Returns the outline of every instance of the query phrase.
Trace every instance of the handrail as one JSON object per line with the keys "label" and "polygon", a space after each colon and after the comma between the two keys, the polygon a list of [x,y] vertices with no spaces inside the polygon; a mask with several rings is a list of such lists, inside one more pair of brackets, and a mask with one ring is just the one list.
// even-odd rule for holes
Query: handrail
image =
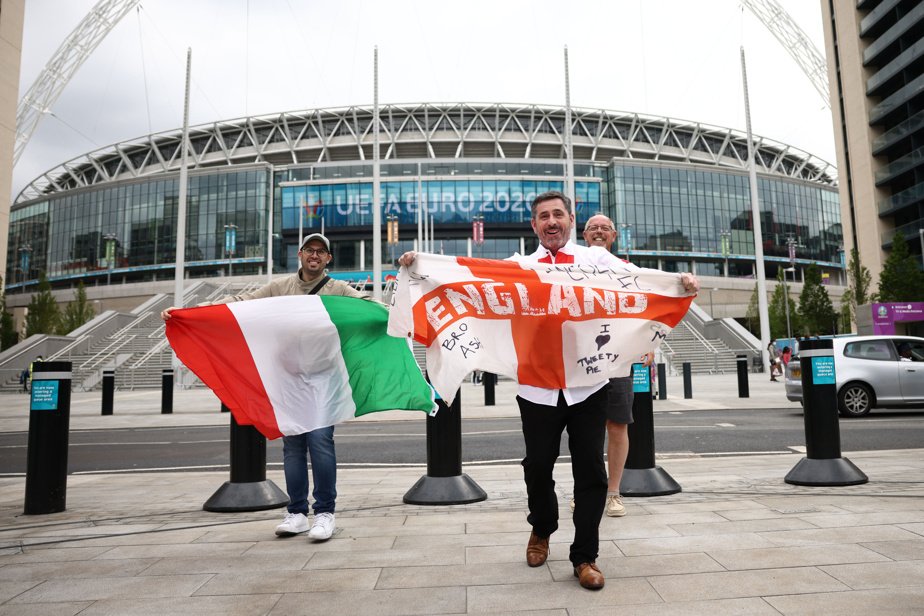
{"label": "handrail", "polygon": [[155,329],[154,331],[147,335],[147,338],[157,338],[162,336],[165,334],[166,324],[164,323]]}
{"label": "handrail", "polygon": [[717,353],[720,351],[714,347],[707,339],[694,328],[688,327],[687,329],[691,332],[696,340],[705,346],[713,353]]}
{"label": "handrail", "polygon": [[76,339],[74,341],[57,352],[49,356],[45,361],[51,361],[58,358],[71,351],[72,348],[85,341],[89,337],[87,334],[83,334]]}
{"label": "handrail", "polygon": [[147,351],[139,360],[129,367],[130,370],[134,370],[140,367],[150,359],[154,355],[161,352],[169,343],[168,339],[164,338]]}
{"label": "handrail", "polygon": [[115,332],[108,337],[111,338],[117,338],[122,336],[128,332],[131,329],[136,326],[143,321],[150,317],[154,313],[151,311],[147,311],[137,316],[131,323],[130,323],[121,329]]}
{"label": "handrail", "polygon": [[[77,368],[81,370],[84,369],[101,355],[106,354],[103,359],[107,359],[110,355],[126,344],[134,339],[137,335],[133,335],[121,341],[118,340],[114,341],[102,350],[98,352]],[[96,363],[92,365],[94,367],[99,364]],[[113,352],[109,352],[111,348]],[[115,348],[112,347],[116,344]]]}
{"label": "handrail", "polygon": [[[78,387],[77,391],[89,391],[99,383],[105,370],[105,367],[94,370],[89,376],[84,379]],[[119,359],[120,355],[116,354],[113,360],[113,371],[117,368],[131,357],[132,353],[123,354],[124,358],[120,363]]]}
{"label": "handrail", "polygon": [[[225,282],[217,286],[217,287],[214,291],[206,296],[205,301],[211,301],[216,298],[223,296],[227,294],[225,290],[230,287],[230,283]],[[190,299],[191,299],[197,296],[191,296]],[[186,302],[184,297],[184,307]]]}

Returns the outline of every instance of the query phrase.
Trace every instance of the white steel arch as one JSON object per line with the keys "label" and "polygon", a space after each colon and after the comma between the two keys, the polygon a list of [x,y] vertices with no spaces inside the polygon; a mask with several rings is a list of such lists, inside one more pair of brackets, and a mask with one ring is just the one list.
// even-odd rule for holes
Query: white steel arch
{"label": "white steel arch", "polygon": [[72,77],[111,30],[141,0],[100,0],[64,41],[52,57],[39,76],[19,102],[17,113],[14,159],[15,165],[44,116],[48,113]]}
{"label": "white steel arch", "polygon": [[823,99],[825,106],[830,109],[831,104],[826,61],[824,55],[818,50],[799,26],[779,4],[776,0],[741,0],[742,4],[748,8],[769,30],[799,65]]}

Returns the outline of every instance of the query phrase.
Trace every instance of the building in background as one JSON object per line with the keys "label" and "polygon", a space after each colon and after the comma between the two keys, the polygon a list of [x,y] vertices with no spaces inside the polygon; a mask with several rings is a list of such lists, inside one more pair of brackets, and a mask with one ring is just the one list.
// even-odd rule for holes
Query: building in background
{"label": "building in background", "polygon": [[[8,229],[10,210],[8,198],[12,190],[13,155],[16,130],[17,107],[22,43],[25,0],[0,0],[0,78],[0,229]],[[4,272],[4,282],[8,281],[6,275],[8,255],[8,236],[4,232],[0,237],[0,272]]]}
{"label": "building in background", "polygon": [[[305,234],[323,229],[332,242],[334,276],[364,280],[372,265],[372,110],[370,106],[301,111],[212,123],[191,128],[186,259],[187,277],[238,276],[265,274],[272,254],[273,273],[296,271],[299,228]],[[739,131],[670,119],[603,110],[573,109],[576,210],[579,225],[599,211],[614,219],[619,235],[617,251],[639,265],[706,276],[751,277],[756,274],[745,135]],[[386,271],[393,256],[416,247],[418,206],[431,217],[435,252],[496,258],[534,249],[536,240],[529,224],[531,198],[547,190],[564,188],[564,108],[533,105],[423,103],[380,107],[382,222],[398,217],[398,245],[381,244]],[[12,204],[5,283],[8,294],[30,289],[43,270],[56,288],[64,289],[82,279],[88,286],[173,279],[181,132],[176,130],[119,143],[64,162],[30,183]],[[826,162],[786,145],[759,137],[757,162],[766,272],[770,279],[794,257],[797,269],[814,262],[835,282],[842,281],[843,240],[836,174]],[[474,217],[483,216],[484,244],[472,248]],[[226,249],[226,230],[233,225],[237,234],[233,257]],[[28,263],[21,260],[20,246],[30,246]]]}
{"label": "building in background", "polygon": [[856,247],[862,264],[870,270],[875,287],[897,231],[901,231],[920,264],[924,231],[924,2],[917,0],[821,0],[837,153],[841,203],[847,252]]}

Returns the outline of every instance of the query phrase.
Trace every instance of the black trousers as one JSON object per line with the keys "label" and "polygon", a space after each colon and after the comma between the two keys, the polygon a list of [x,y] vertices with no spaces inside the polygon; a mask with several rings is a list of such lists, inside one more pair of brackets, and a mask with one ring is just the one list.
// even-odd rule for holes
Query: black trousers
{"label": "black trousers", "polygon": [[527,519],[537,537],[546,538],[558,529],[558,503],[553,476],[553,469],[559,454],[562,431],[567,428],[574,483],[575,510],[572,516],[575,531],[574,540],[570,549],[570,559],[574,567],[586,562],[596,562],[599,546],[599,526],[605,506],[607,486],[607,477],[603,454],[605,439],[605,412],[608,399],[607,388],[603,388],[580,403],[568,407],[560,393],[557,406],[540,405],[517,396],[526,448],[526,456],[522,462],[527,490],[529,514]]}

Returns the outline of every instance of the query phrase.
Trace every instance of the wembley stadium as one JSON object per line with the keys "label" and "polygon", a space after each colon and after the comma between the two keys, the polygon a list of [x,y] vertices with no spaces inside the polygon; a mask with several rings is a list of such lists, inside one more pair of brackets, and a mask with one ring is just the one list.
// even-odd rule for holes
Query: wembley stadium
{"label": "wembley stadium", "polygon": [[[332,240],[332,274],[362,280],[372,268],[373,110],[372,105],[299,111],[221,121],[189,128],[185,264],[187,277],[252,276],[296,271],[299,235],[322,230]],[[564,106],[422,103],[380,106],[380,178],[383,225],[398,229],[382,247],[385,268],[405,250],[428,248],[418,240],[418,211],[424,210],[432,251],[497,259],[536,248],[536,240],[528,223],[530,199],[547,190],[564,188],[567,170]],[[739,131],[680,120],[615,111],[572,108],[575,211],[579,227],[598,211],[610,216],[619,231],[617,251],[639,265],[706,276],[754,277],[756,260],[749,187],[747,135]],[[44,271],[55,289],[71,288],[80,280],[91,286],[165,280],[174,278],[182,132],[178,129],[111,145],[59,164],[25,186],[11,207],[5,287],[8,293],[26,290]],[[841,276],[843,247],[836,170],[824,161],[788,145],[755,136],[763,250],[768,278],[791,262],[818,264],[826,275]],[[473,243],[473,225],[483,223],[483,241]]]}

